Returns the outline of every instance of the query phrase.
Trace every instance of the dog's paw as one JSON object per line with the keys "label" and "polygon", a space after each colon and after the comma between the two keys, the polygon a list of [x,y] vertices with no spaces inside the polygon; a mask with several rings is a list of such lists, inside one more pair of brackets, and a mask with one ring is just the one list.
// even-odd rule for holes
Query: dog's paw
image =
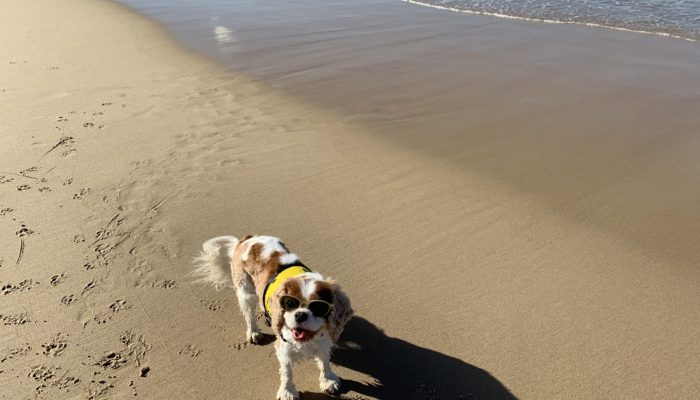
{"label": "dog's paw", "polygon": [[279,400],[298,400],[299,396],[297,390],[294,388],[289,388],[282,386],[284,387],[280,387],[277,393],[276,399]]}
{"label": "dog's paw", "polygon": [[248,343],[257,344],[261,343],[264,337],[262,333],[260,332],[252,332],[247,334],[247,341]]}
{"label": "dog's paw", "polygon": [[333,376],[327,378],[323,376],[320,377],[319,380],[320,389],[329,395],[337,395],[340,390],[340,380],[334,373]]}

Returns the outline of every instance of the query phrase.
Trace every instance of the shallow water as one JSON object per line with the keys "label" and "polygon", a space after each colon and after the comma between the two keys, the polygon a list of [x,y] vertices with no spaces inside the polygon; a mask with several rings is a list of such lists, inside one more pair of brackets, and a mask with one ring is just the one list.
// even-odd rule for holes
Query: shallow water
{"label": "shallow water", "polygon": [[411,2],[457,10],[479,13],[485,13],[556,22],[591,24],[654,33],[666,34],[694,40],[700,39],[700,0],[678,0],[674,1],[656,0],[627,1],[621,0],[522,0],[518,1],[500,0],[411,0]]}
{"label": "shallow water", "polygon": [[[519,1],[501,0],[395,0],[465,12],[481,13],[554,22],[587,24],[674,36],[692,40],[700,40],[700,0],[677,0],[673,1],[655,0],[628,1],[622,0],[523,0]],[[252,13],[259,17],[270,18],[269,13],[277,11],[282,3],[277,1],[255,2],[236,0],[122,0],[122,2],[158,18],[170,22],[187,22],[199,17],[206,16],[215,21],[217,17],[231,13]],[[289,9],[308,9],[308,4],[302,1],[284,4]],[[364,7],[373,8],[373,2],[360,2]]]}

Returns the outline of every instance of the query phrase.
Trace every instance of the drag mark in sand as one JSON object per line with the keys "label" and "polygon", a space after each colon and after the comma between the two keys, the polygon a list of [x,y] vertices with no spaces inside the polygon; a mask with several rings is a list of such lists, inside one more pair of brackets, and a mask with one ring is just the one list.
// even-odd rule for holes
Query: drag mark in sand
{"label": "drag mark in sand", "polygon": [[43,158],[56,149],[62,146],[71,147],[74,142],[75,144],[75,141],[73,137],[67,136],[65,136],[61,138],[60,139],[57,144],[56,144],[41,156],[37,161],[37,162],[42,160]]}
{"label": "drag mark in sand", "polygon": [[15,267],[19,270],[19,265],[23,257],[25,249],[25,242],[24,238],[34,233],[34,231],[28,228],[26,225],[22,224],[20,230],[15,233],[20,239],[20,247],[18,256]]}
{"label": "drag mark in sand", "polygon": [[166,201],[170,199],[173,195],[171,194],[162,199],[162,200],[148,210],[145,214],[145,215],[152,216]]}
{"label": "drag mark in sand", "polygon": [[42,326],[40,325],[37,317],[36,316],[28,307],[24,306],[23,307],[27,313],[31,316],[32,320],[42,332],[43,333],[45,334],[46,333]]}
{"label": "drag mark in sand", "polygon": [[[105,227],[97,232],[95,236],[96,237],[95,241],[91,243],[88,247],[94,246],[96,244],[100,241],[108,238],[111,234],[108,230],[108,229],[113,222],[117,220],[121,213],[117,213],[105,226]],[[75,239],[74,237],[74,242],[79,243]],[[83,235],[83,237],[83,243],[85,240]]]}
{"label": "drag mark in sand", "polygon": [[21,238],[20,239],[20,247],[18,257],[15,265],[16,269],[19,269],[19,265],[23,257],[25,249],[25,242],[23,237]]}
{"label": "drag mark in sand", "polygon": [[[27,178],[36,180],[40,179],[32,176],[21,174],[6,172],[0,172],[0,173],[8,175],[13,175],[19,177]],[[8,183],[15,179],[13,178],[7,178],[3,175],[0,175],[0,183]]]}

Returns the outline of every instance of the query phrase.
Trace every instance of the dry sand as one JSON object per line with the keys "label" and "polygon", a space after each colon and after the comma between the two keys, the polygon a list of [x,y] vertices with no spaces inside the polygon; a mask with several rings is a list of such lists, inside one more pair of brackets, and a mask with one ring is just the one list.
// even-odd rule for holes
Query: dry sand
{"label": "dry sand", "polygon": [[[678,78],[684,94],[668,89],[666,96],[632,85],[623,99],[634,99],[639,115],[656,120],[655,128],[635,137],[634,114],[597,132],[592,146],[581,130],[563,138],[556,124],[568,118],[600,117],[618,92],[598,98],[585,91],[552,120],[544,113],[520,135],[501,135],[499,140],[467,135],[476,168],[466,168],[451,152],[427,154],[372,132],[370,127],[298,101],[265,85],[228,72],[178,46],[154,24],[113,3],[84,0],[6,0],[0,15],[0,113],[3,119],[0,146],[0,391],[3,399],[57,398],[273,399],[278,381],[272,346],[248,346],[242,343],[244,329],[232,292],[187,286],[186,272],[203,239],[222,234],[266,233],[280,236],[313,268],[340,280],[358,312],[333,359],[349,398],[414,399],[693,399],[700,390],[700,302],[697,240],[699,229],[698,94],[695,68]],[[296,369],[295,379],[304,399],[319,399],[314,365]],[[496,124],[479,120],[465,131],[510,132],[507,118]],[[649,115],[653,103],[672,112]],[[538,141],[524,141],[530,131],[543,132]],[[546,97],[534,97],[552,107],[562,104]],[[590,157],[592,169],[580,169]]]}

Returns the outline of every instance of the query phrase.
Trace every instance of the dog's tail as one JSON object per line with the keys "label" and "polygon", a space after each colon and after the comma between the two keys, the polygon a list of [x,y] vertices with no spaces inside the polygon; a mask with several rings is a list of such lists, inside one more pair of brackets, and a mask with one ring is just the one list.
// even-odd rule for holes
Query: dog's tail
{"label": "dog's tail", "polygon": [[191,274],[195,279],[194,283],[199,283],[207,285],[213,285],[217,290],[226,287],[232,287],[231,266],[231,260],[235,249],[239,242],[237,238],[233,236],[222,236],[210,239],[203,243],[203,249],[199,256],[194,259],[194,269]]}

